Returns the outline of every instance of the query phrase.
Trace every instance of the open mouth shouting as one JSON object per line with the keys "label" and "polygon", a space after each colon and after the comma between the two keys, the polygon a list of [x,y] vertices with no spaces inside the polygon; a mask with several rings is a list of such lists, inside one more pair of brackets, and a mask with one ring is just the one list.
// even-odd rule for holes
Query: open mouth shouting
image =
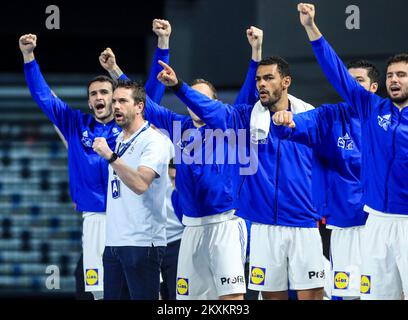
{"label": "open mouth shouting", "polygon": [[105,103],[103,101],[100,101],[96,102],[96,103],[94,107],[95,113],[100,114],[104,112],[105,108]]}
{"label": "open mouth shouting", "polygon": [[401,94],[402,91],[400,86],[396,85],[392,85],[391,87],[390,85],[390,93],[391,97],[395,97]]}
{"label": "open mouth shouting", "polygon": [[122,121],[123,121],[124,117],[123,113],[117,111],[114,113],[115,121],[119,122]]}

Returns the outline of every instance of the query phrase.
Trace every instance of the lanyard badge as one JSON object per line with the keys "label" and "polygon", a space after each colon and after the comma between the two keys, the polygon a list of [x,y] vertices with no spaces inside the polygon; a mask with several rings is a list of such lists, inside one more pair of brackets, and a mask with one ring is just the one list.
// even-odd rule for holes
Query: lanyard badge
{"label": "lanyard badge", "polygon": [[[125,144],[124,145],[120,144],[117,146],[116,151],[118,157],[122,157],[139,135],[150,127],[150,124],[148,124],[143,128],[139,132],[132,140]],[[113,199],[117,199],[120,198],[120,181],[118,177],[114,171],[113,173],[113,180],[111,181],[112,197]]]}
{"label": "lanyard badge", "polygon": [[120,181],[116,175],[112,181],[111,180],[112,197],[113,199],[117,199],[120,198]]}

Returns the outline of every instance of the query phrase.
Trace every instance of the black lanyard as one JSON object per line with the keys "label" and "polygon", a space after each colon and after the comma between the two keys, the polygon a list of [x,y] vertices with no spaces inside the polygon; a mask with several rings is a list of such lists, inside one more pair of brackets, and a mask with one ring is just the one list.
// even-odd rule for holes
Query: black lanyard
{"label": "black lanyard", "polygon": [[[116,149],[117,149],[116,152],[118,156],[119,157],[123,156],[128,149],[131,145],[141,133],[145,131],[149,128],[150,128],[150,124],[149,123],[139,131],[139,133],[128,142],[122,146],[122,143],[120,143]],[[116,172],[114,170],[112,175],[117,176]],[[122,149],[122,150],[119,149],[123,148]]]}
{"label": "black lanyard", "polygon": [[139,133],[128,142],[122,145],[122,143],[121,143],[118,145],[116,153],[118,154],[118,158],[119,157],[123,156],[128,149],[131,145],[141,133],[147,130],[150,126],[150,124],[147,124],[144,128],[139,131]]}

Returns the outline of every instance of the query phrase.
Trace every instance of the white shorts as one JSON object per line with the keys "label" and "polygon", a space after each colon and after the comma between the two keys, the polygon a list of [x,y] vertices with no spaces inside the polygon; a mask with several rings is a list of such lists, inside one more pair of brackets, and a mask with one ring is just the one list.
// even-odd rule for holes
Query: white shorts
{"label": "white shorts", "polygon": [[199,226],[186,226],[182,237],[179,254],[177,274],[177,300],[215,300],[224,295],[246,293],[245,276],[244,266],[246,253],[247,233],[245,222],[240,218],[235,217],[232,219],[221,222]]}
{"label": "white shorts", "polygon": [[339,229],[332,229],[330,244],[331,272],[331,276],[332,290],[331,295],[341,297],[360,297],[360,286],[361,270],[360,270],[362,261],[361,258],[361,248],[364,226],[357,226],[359,227],[354,227]]}
{"label": "white shorts", "polygon": [[393,217],[392,215],[382,216],[370,213],[368,217],[364,231],[362,247],[361,288],[361,300],[400,300],[403,290],[405,293],[405,300],[408,296],[408,217]]}
{"label": "white shorts", "polygon": [[103,262],[102,258],[105,247],[106,233],[106,214],[93,214],[85,213],[83,221],[83,236],[82,240],[83,250],[83,263],[84,269],[85,291],[90,292],[103,291],[103,283],[104,275]]}
{"label": "white shorts", "polygon": [[323,288],[325,283],[324,260],[321,237],[318,228],[305,228],[277,226],[253,223],[251,229],[250,254],[249,289],[260,291],[271,292],[285,291],[289,288],[292,290],[303,290],[317,288]]}

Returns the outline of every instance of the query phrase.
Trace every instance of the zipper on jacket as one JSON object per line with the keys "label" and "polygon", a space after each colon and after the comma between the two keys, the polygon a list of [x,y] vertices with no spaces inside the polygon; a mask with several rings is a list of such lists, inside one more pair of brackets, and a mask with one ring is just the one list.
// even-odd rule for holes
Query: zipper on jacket
{"label": "zipper on jacket", "polygon": [[275,206],[274,210],[275,220],[275,224],[277,224],[278,216],[278,194],[279,180],[279,176],[280,158],[280,151],[281,141],[279,138],[278,142],[277,155],[276,169],[275,184]]}
{"label": "zipper on jacket", "polygon": [[398,122],[393,133],[392,144],[392,157],[389,163],[387,170],[385,185],[385,189],[384,206],[384,212],[389,212],[389,187],[388,189],[390,172],[395,159],[395,143],[397,130],[400,124],[401,120],[401,112],[400,110],[398,118]]}

